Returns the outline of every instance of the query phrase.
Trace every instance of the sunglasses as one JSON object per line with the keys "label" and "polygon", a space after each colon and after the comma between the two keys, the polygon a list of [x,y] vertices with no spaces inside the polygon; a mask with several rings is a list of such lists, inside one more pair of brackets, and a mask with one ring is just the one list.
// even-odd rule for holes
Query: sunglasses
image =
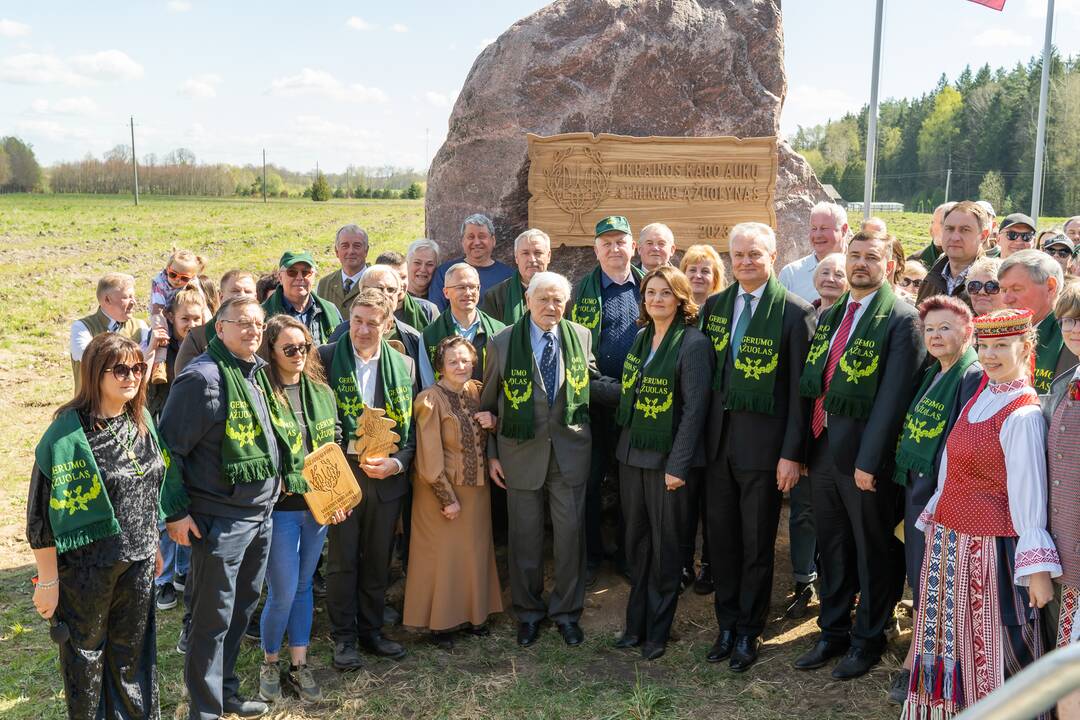
{"label": "sunglasses", "polygon": [[296,277],[309,278],[314,274],[314,270],[311,269],[303,270],[294,267],[286,268],[287,275],[291,278],[298,278]]}
{"label": "sunglasses", "polygon": [[284,345],[281,349],[284,356],[290,358],[295,357],[298,353],[306,355],[310,352],[312,346],[309,342],[302,344],[292,344]]}
{"label": "sunglasses", "polygon": [[1035,234],[1034,232],[1021,232],[1008,230],[1005,234],[1009,241],[1014,241],[1021,240],[1026,243],[1030,243],[1034,240]]}
{"label": "sunglasses", "polygon": [[1044,248],[1045,253],[1051,256],[1064,259],[1073,257],[1073,252],[1067,248]]}
{"label": "sunglasses", "polygon": [[966,289],[969,295],[978,294],[983,291],[986,295],[997,295],[1001,290],[1000,284],[996,281],[986,281],[985,283],[981,281],[971,281],[966,283]]}
{"label": "sunglasses", "polygon": [[109,368],[105,368],[103,372],[111,372],[117,380],[122,381],[126,380],[133,375],[137,378],[142,377],[146,372],[148,367],[146,362],[139,362],[131,365],[121,363],[117,363],[113,366]]}
{"label": "sunglasses", "polygon": [[921,278],[909,278],[905,277],[901,279],[900,284],[903,287],[912,287],[919,288],[923,281]]}
{"label": "sunglasses", "polygon": [[187,283],[193,279],[194,275],[176,272],[170,269],[166,269],[167,277],[171,280]]}

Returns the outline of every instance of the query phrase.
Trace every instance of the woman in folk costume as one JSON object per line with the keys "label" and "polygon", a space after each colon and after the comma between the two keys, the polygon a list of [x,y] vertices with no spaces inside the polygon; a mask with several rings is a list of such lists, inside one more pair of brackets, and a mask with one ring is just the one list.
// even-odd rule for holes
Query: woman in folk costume
{"label": "woman in folk costume", "polygon": [[938,474],[938,489],[928,502],[917,524],[925,534],[925,550],[913,642],[917,653],[903,719],[948,719],[986,696],[1043,653],[1039,611],[1053,596],[1051,577],[1062,574],[1057,550],[1046,528],[1047,489],[1045,424],[1031,380],[1032,360],[1036,339],[1029,310],[1002,310],[974,319],[979,361],[987,374],[978,393],[965,405],[947,439]]}
{"label": "woman in folk costume", "polygon": [[36,448],[27,509],[27,539],[34,552],[38,575],[33,601],[39,615],[67,628],[71,636],[60,643],[59,652],[69,718],[158,718],[154,578],[161,570],[157,525],[159,517],[182,510],[188,503],[176,466],[172,466],[145,405],[147,365],[138,344],[117,333],[104,333],[92,339],[81,360],[79,394],[59,410]]}

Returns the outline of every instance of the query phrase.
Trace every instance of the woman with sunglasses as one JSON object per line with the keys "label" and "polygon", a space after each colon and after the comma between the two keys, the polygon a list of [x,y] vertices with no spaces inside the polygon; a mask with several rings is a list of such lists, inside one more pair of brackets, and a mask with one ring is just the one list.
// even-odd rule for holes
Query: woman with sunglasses
{"label": "woman with sunglasses", "polygon": [[[274,507],[271,542],[266,574],[267,598],[261,617],[261,641],[265,659],[260,674],[260,695],[265,702],[280,700],[282,678],[304,703],[321,701],[322,693],[306,663],[313,616],[313,577],[329,528],[319,524],[310,511],[302,494],[283,492]],[[314,352],[311,334],[303,323],[289,315],[276,315],[268,321],[265,332],[266,344],[270,361],[268,376],[273,393],[271,414],[274,424],[294,418],[305,455],[323,444],[337,441],[341,431],[337,420],[335,400],[325,378],[318,354]],[[287,673],[280,673],[279,652],[286,630],[288,634],[290,663]],[[339,510],[331,520],[331,524],[343,521],[349,513]]]}
{"label": "woman with sunglasses", "polygon": [[58,646],[69,718],[156,718],[159,714],[156,672],[154,577],[161,571],[157,522],[162,513],[181,511],[188,503],[174,467],[170,473],[163,447],[145,405],[147,365],[138,344],[114,332],[96,336],[83,352],[80,389],[75,398],[59,408],[36,449],[28,500],[26,537],[35,555],[37,579],[32,602],[40,616],[68,629],[70,637]]}
{"label": "woman with sunglasses", "polygon": [[910,303],[914,304],[922,283],[928,272],[927,268],[920,262],[913,260],[909,260],[904,263],[901,277],[896,286],[896,290],[901,296],[906,298]]}
{"label": "woman with sunglasses", "polygon": [[982,256],[974,262],[968,272],[966,284],[966,290],[975,316],[985,315],[1005,307],[1004,296],[997,278],[998,272],[1002,262],[1000,258],[986,256]]}

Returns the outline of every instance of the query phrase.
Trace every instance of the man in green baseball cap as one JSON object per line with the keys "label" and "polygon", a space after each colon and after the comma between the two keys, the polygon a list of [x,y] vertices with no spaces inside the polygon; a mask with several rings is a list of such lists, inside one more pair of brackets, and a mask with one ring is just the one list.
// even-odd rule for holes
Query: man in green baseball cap
{"label": "man in green baseball cap", "polygon": [[595,231],[595,237],[598,238],[602,235],[611,232],[618,232],[625,235],[632,235],[630,224],[627,218],[623,216],[609,216],[601,220],[596,224]]}
{"label": "man in green baseball cap", "polygon": [[279,286],[263,304],[267,319],[278,314],[288,314],[303,323],[309,330],[316,345],[324,344],[342,319],[340,312],[334,304],[321,298],[311,290],[315,281],[316,263],[311,253],[305,250],[288,250],[280,257],[278,274]]}

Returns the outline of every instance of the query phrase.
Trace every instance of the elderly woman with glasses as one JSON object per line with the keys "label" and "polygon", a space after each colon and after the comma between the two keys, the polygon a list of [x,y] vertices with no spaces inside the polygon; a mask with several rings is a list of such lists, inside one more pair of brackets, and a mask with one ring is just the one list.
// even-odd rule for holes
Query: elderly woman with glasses
{"label": "elderly woman with glasses", "polygon": [[985,315],[1005,307],[1004,295],[998,280],[998,272],[1002,262],[1000,258],[982,256],[973,263],[967,275],[966,289],[971,302],[972,308],[975,316]]}

